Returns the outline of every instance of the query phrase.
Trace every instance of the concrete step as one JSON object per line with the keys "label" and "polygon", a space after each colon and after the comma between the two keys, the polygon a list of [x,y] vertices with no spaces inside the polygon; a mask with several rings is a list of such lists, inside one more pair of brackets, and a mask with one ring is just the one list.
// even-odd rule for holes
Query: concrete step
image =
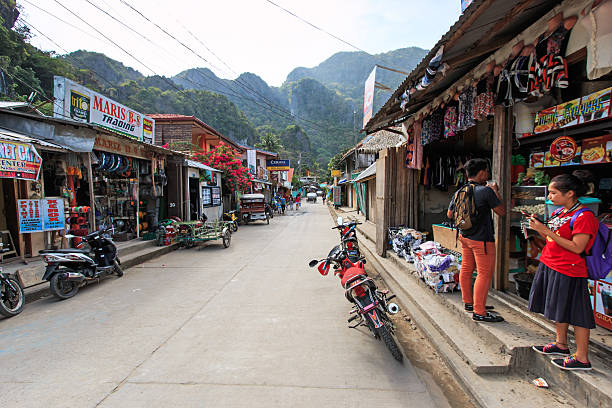
{"label": "concrete step", "polygon": [[496,311],[505,318],[505,322],[492,324],[474,322],[469,314],[464,311],[460,293],[446,294],[436,294],[411,272],[413,266],[389,250],[386,259],[375,256],[375,246],[362,235],[359,247],[368,251],[368,259],[375,257],[380,265],[388,269],[387,273],[392,274],[394,279],[401,283],[402,290],[406,292],[425,314],[441,336],[460,358],[466,362],[476,374],[484,374],[509,372],[544,378],[554,387],[568,393],[575,399],[586,406],[603,407],[612,406],[612,377],[611,354],[605,350],[594,350],[590,357],[595,370],[588,372],[564,371],[552,365],[550,356],[544,356],[534,352],[530,346],[537,344],[545,344],[554,339],[551,332],[495,297],[490,297],[488,303],[494,306]]}
{"label": "concrete step", "polygon": [[148,248],[156,246],[156,240],[146,240],[148,241],[140,240],[131,240],[133,241],[121,242],[116,242],[117,247],[118,251],[120,257],[124,257],[128,255],[142,250]]}

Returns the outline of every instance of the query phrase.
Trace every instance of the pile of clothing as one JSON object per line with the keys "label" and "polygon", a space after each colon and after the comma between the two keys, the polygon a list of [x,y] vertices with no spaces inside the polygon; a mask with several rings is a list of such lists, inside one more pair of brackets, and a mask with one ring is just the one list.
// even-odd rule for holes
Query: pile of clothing
{"label": "pile of clothing", "polygon": [[460,261],[455,255],[442,253],[440,244],[434,241],[428,241],[413,249],[412,254],[418,276],[424,280],[428,286],[435,290],[436,293],[440,293],[451,292],[458,288],[459,284]]}
{"label": "pile of clothing", "polygon": [[416,248],[422,243],[424,238],[422,233],[414,229],[403,227],[393,227],[388,230],[389,238],[389,243],[393,250],[399,257],[403,257],[408,262],[414,262],[411,249]]}

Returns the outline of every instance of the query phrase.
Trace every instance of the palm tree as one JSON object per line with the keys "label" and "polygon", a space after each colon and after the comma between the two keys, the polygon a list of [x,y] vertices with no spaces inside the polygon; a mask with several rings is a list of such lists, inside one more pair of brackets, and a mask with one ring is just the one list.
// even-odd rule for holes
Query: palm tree
{"label": "palm tree", "polygon": [[260,136],[260,142],[255,145],[255,147],[260,148],[267,151],[276,153],[280,153],[283,147],[280,141],[280,137],[272,132],[266,132]]}

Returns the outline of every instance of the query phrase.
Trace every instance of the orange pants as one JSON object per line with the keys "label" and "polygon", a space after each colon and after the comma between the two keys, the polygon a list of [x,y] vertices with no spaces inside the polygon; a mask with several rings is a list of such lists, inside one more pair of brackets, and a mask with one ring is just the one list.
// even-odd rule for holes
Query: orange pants
{"label": "orange pants", "polygon": [[[494,242],[475,241],[461,236],[460,239],[462,246],[462,262],[459,279],[462,293],[462,299],[465,304],[473,304],[474,313],[481,315],[486,315],[486,311],[485,307],[495,265],[496,255],[496,248]],[[476,281],[472,291],[472,278],[475,266],[477,271]],[[486,245],[486,254],[485,251],[485,243]]]}

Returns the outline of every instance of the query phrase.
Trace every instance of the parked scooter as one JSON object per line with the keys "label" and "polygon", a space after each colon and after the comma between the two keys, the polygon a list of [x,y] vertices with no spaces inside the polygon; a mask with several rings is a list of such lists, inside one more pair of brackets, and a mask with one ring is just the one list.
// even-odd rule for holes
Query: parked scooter
{"label": "parked scooter", "polygon": [[18,314],[22,311],[25,304],[25,297],[23,289],[18,281],[11,276],[2,272],[2,268],[0,266],[0,314],[6,317],[12,317]]}
{"label": "parked scooter", "polygon": [[353,308],[349,314],[354,315],[348,319],[349,323],[359,319],[357,323],[348,326],[354,328],[360,326],[367,326],[377,340],[382,340],[393,356],[397,361],[403,361],[403,356],[393,337],[395,328],[387,313],[394,314],[399,313],[399,306],[395,303],[390,302],[396,295],[387,296],[390,291],[384,290],[378,290],[374,281],[367,276],[364,267],[365,259],[360,257],[356,262],[349,259],[347,252],[339,245],[332,249],[326,258],[321,260],[312,260],[309,264],[310,268],[318,265],[318,271],[324,276],[328,274],[331,265],[334,265],[334,275],[338,275],[341,280],[341,284],[344,289],[347,300],[353,304]]}
{"label": "parked scooter", "polygon": [[237,231],[238,229],[238,221],[239,219],[237,215],[236,216],[237,211],[236,210],[232,210],[223,213],[223,221],[225,221],[229,222],[229,226],[232,233]]}
{"label": "parked scooter", "polygon": [[49,281],[51,293],[60,299],[67,299],[75,296],[81,286],[89,282],[115,273],[118,277],[124,276],[117,255],[117,247],[108,234],[111,229],[102,229],[83,237],[90,250],[73,248],[53,250],[44,250],[39,251],[47,265],[43,280]]}

